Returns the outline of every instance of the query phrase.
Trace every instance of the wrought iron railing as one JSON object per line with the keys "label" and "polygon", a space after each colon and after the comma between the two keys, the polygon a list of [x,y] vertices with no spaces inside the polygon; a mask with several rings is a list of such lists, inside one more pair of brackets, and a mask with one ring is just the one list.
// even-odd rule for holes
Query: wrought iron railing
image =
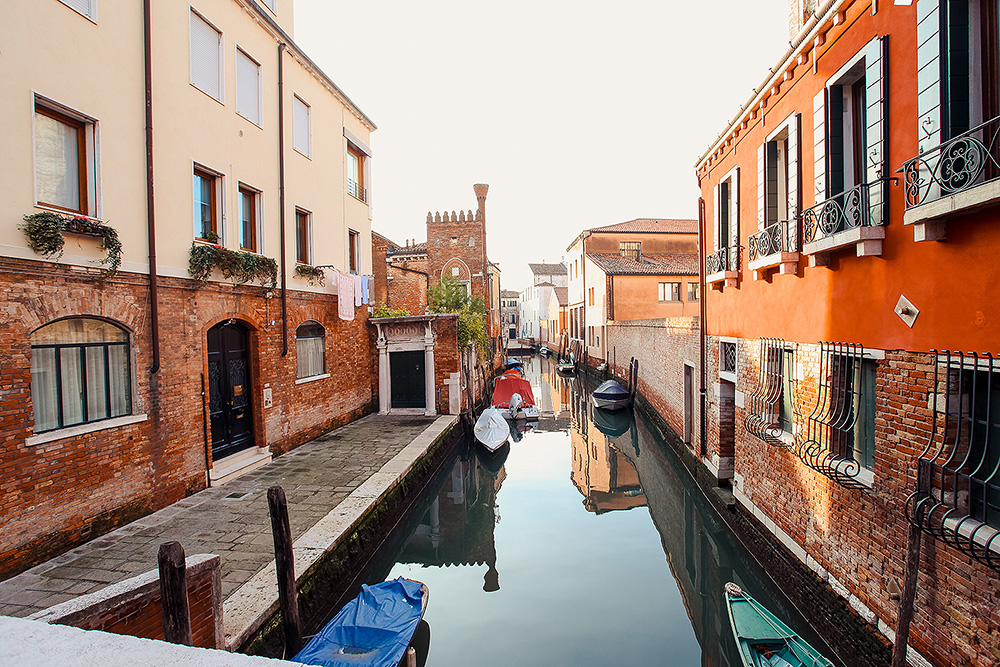
{"label": "wrought iron railing", "polygon": [[708,275],[726,271],[739,271],[739,246],[730,246],[721,248],[707,256],[706,266]]}
{"label": "wrought iron railing", "polygon": [[921,154],[903,163],[902,169],[905,188],[905,205],[907,209],[966,190],[977,185],[1000,178],[1000,117],[996,117]]}
{"label": "wrought iron railing", "polygon": [[787,444],[781,437],[784,430],[782,426],[780,410],[782,395],[782,365],[785,348],[785,340],[761,337],[758,377],[757,385],[748,398],[744,422],[746,430],[772,446],[786,448]]}
{"label": "wrought iron railing", "polygon": [[1000,573],[1000,432],[1000,361],[991,355],[966,354],[944,351],[936,353],[934,412],[929,442],[917,461],[917,489],[909,496],[906,506],[908,520],[933,537],[958,549]]}
{"label": "wrought iron railing", "polygon": [[[824,201],[804,210],[802,214],[803,242],[808,243],[830,236],[839,232],[864,226],[882,226],[881,205],[881,190],[884,184],[883,179],[868,183],[859,185],[829,198]],[[872,207],[873,192],[877,188],[878,210]]]}
{"label": "wrought iron railing", "polygon": [[797,220],[779,221],[750,236],[748,240],[748,260],[753,261],[766,256],[778,253],[795,252],[799,251],[798,240]]}
{"label": "wrought iron railing", "polygon": [[862,488],[866,486],[857,480],[861,467],[858,461],[858,410],[862,398],[860,383],[861,367],[864,351],[862,345],[822,342],[821,347],[819,384],[816,405],[806,421],[804,432],[796,444],[795,453],[804,464],[842,485],[849,488]]}

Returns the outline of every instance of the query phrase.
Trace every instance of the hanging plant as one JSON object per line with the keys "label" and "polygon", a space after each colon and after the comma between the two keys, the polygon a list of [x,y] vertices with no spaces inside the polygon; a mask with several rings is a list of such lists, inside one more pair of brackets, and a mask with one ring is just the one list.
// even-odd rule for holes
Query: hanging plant
{"label": "hanging plant", "polygon": [[295,274],[301,278],[305,278],[310,286],[320,285],[324,285],[325,279],[325,274],[322,268],[319,268],[311,265],[303,264],[297,264],[295,268]]}
{"label": "hanging plant", "polygon": [[190,251],[189,262],[189,274],[202,285],[208,282],[213,270],[219,270],[226,279],[231,280],[236,284],[255,282],[274,290],[277,284],[277,264],[274,259],[253,253],[231,250],[218,245],[213,245],[193,243]]}
{"label": "hanging plant", "polygon": [[105,275],[114,275],[120,267],[123,247],[116,230],[103,222],[84,217],[64,217],[52,212],[40,212],[23,216],[24,223],[20,227],[28,239],[28,246],[35,252],[48,258],[54,256],[58,259],[62,256],[65,242],[64,233],[71,233],[89,236],[101,239],[100,249],[105,250],[105,256],[101,263],[106,266]]}

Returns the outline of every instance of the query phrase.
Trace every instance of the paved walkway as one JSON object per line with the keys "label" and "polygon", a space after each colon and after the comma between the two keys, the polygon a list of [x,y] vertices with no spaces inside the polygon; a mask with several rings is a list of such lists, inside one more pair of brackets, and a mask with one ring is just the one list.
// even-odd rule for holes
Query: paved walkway
{"label": "paved walkway", "polygon": [[404,469],[391,464],[403,450],[425,449],[453,418],[371,415],[324,435],[223,486],[205,490],[0,583],[0,615],[23,617],[156,568],[157,552],[161,543],[174,540],[181,542],[187,555],[206,553],[221,555],[222,595],[224,602],[274,560],[266,491],[275,484],[283,487],[287,496],[293,540],[298,540],[349,497],[358,495],[377,478],[406,473]]}

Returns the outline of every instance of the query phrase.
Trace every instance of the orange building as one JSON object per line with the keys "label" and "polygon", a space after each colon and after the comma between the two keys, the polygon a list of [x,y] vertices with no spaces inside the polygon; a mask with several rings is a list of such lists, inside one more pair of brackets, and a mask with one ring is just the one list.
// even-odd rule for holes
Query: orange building
{"label": "orange building", "polygon": [[[695,166],[702,194],[707,362],[702,378],[707,400],[704,443],[696,453],[722,479],[731,479],[738,506],[760,519],[794,554],[839,592],[873,629],[893,640],[900,608],[912,599],[904,584],[907,567],[918,568],[916,604],[908,638],[912,664],[995,664],[1000,652],[996,611],[1000,606],[1000,406],[1000,322],[994,312],[1000,233],[995,221],[1000,193],[1000,91],[997,2],[988,0],[833,0],[822,5],[792,0],[790,49]],[[920,558],[906,558],[923,534]]]}

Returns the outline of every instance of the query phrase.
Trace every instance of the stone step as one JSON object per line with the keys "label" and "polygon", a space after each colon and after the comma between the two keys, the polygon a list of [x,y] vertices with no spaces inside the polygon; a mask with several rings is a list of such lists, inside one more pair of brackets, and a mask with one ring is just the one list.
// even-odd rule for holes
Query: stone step
{"label": "stone step", "polygon": [[266,448],[253,447],[215,462],[209,472],[210,486],[220,486],[242,475],[252,471],[268,463],[272,458],[271,452]]}

